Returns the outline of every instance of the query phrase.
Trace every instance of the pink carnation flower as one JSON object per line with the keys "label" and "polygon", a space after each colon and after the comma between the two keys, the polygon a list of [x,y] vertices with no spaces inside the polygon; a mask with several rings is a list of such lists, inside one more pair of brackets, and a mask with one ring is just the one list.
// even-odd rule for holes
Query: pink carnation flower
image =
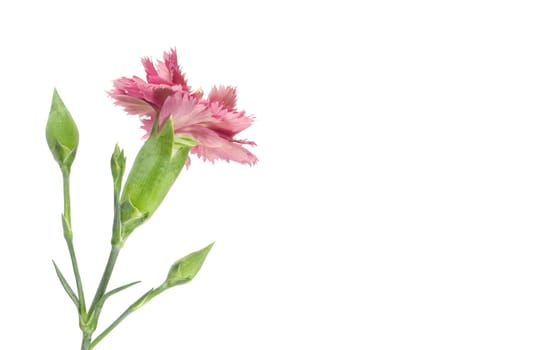
{"label": "pink carnation flower", "polygon": [[157,61],[157,69],[150,58],[143,58],[142,63],[146,72],[146,81],[136,76],[129,78],[123,77],[114,81],[114,89],[108,94],[115,99],[115,104],[123,107],[127,113],[137,115],[149,117],[153,119],[161,107],[166,98],[176,92],[190,92],[190,89],[178,65],[176,52],[173,48],[171,51],[164,53],[164,61]]}
{"label": "pink carnation flower", "polygon": [[237,134],[250,126],[253,122],[253,118],[235,109],[237,96],[235,87],[213,87],[205,100],[201,91],[192,93],[178,65],[176,50],[172,49],[164,54],[164,61],[158,61],[156,67],[150,58],[143,58],[142,62],[146,72],[146,82],[138,77],[127,78],[123,77],[114,81],[114,88],[109,94],[115,101],[115,105],[121,105],[128,114],[141,116],[142,126],[147,132],[146,136],[150,134],[154,119],[159,114],[159,122],[162,126],[169,116],[173,118],[175,134],[191,137],[200,143],[192,148],[191,152],[206,160],[213,162],[218,159],[237,162],[250,165],[256,163],[257,157],[244,147],[244,145],[255,146],[254,142],[234,138]]}

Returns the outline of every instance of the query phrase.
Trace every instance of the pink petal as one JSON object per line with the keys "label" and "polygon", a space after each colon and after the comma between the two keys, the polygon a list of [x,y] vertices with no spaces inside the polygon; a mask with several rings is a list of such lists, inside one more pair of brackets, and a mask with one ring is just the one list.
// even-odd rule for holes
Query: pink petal
{"label": "pink petal", "polygon": [[167,82],[160,78],[158,73],[150,57],[145,57],[143,58],[142,59],[142,64],[146,73],[146,78],[148,83],[156,84],[165,83]]}
{"label": "pink petal", "polygon": [[195,125],[193,126],[189,126],[175,131],[175,133],[190,136],[199,142],[202,147],[213,148],[224,147],[227,141],[227,140],[220,135],[216,132],[208,128],[200,126]]}
{"label": "pink petal", "polygon": [[148,103],[141,99],[129,96],[123,95],[116,95],[112,94],[111,97],[115,99],[115,105],[122,106],[125,111],[129,114],[134,115],[144,115],[149,116],[153,115],[154,116],[156,112],[152,105]]}
{"label": "pink petal", "polygon": [[193,148],[191,152],[199,156],[199,157],[214,163],[215,160],[235,161],[239,163],[252,165],[256,163],[258,160],[256,156],[239,144],[226,140],[225,139],[224,146],[215,148],[205,147],[201,144]]}
{"label": "pink petal", "polygon": [[210,127],[218,130],[232,136],[244,130],[252,125],[254,119],[252,116],[248,116],[242,111],[229,110],[223,107],[218,103],[212,103],[208,106],[210,110],[214,117],[210,120]]}
{"label": "pink petal", "polygon": [[[116,100],[116,104],[126,107],[127,103],[135,104],[136,102],[125,97],[143,100],[145,103],[149,103],[153,109],[158,110],[163,104],[166,98],[176,92],[182,92],[182,86],[178,85],[173,86],[169,85],[156,85],[148,83],[137,77],[131,78],[121,78],[114,81],[114,89],[108,94]],[[133,112],[134,108],[130,108],[126,111],[130,114],[145,115],[151,115],[148,113],[141,114],[140,109]]]}
{"label": "pink petal", "polygon": [[166,98],[160,112],[160,121],[164,122],[168,116],[172,116],[173,118],[175,132],[185,127],[204,122],[210,119],[210,113],[207,107],[196,98],[186,93],[176,93]]}
{"label": "pink petal", "polygon": [[151,58],[146,57],[142,59],[142,63],[146,72],[147,82],[151,84],[163,84],[171,86],[178,85],[182,87],[186,91],[190,90],[178,64],[177,54],[175,49],[171,49],[170,51],[164,53],[164,61],[157,61],[157,67],[155,67]]}
{"label": "pink petal", "polygon": [[209,102],[217,102],[226,108],[230,110],[234,109],[236,104],[237,99],[237,95],[236,88],[228,86],[227,87],[221,86],[213,86],[209,94],[208,99]]}
{"label": "pink petal", "polygon": [[[169,52],[165,52],[164,55],[165,66],[169,73],[171,83],[177,84],[183,86],[183,87],[188,85],[184,77],[178,64],[176,49],[172,48]],[[189,89],[186,90],[189,91]]]}

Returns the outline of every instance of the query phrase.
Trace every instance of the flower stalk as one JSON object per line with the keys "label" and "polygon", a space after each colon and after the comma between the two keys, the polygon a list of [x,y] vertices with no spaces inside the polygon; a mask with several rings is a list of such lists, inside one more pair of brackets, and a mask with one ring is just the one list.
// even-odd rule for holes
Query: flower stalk
{"label": "flower stalk", "polygon": [[77,288],[79,308],[79,316],[81,317],[86,314],[86,306],[82,283],[75,251],[73,243],[73,235],[71,221],[70,187],[70,171],[68,170],[63,171],[63,185],[64,207],[63,219],[64,221],[64,236],[70,256],[72,267]]}
{"label": "flower stalk", "polygon": [[104,296],[106,291],[117,260],[121,248],[116,246],[112,245],[105,269],[93,300],[90,307],[90,312],[94,313],[96,306],[100,299]]}

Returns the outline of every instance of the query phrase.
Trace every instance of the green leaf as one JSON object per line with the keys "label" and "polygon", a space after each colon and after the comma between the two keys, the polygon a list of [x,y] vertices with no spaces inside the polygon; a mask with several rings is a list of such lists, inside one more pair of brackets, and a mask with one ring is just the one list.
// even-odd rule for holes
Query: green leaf
{"label": "green leaf", "polygon": [[130,287],[139,283],[141,283],[141,281],[136,281],[132,282],[114,289],[106,293],[103,298],[106,299],[111,296],[124,290]]}
{"label": "green leaf", "polygon": [[191,146],[184,142],[175,142],[172,118],[169,118],[158,133],[156,127],[137,155],[127,178],[121,198],[121,210],[122,237],[125,241],[132,231],[148,219],[160,205],[180,173],[186,162]]}
{"label": "green leaf", "polygon": [[79,141],[79,135],[77,127],[71,115],[59,95],[56,89],[54,89],[50,111],[46,127],[46,137],[47,143],[54,158],[60,166],[69,169],[75,157]]}
{"label": "green leaf", "polygon": [[204,248],[190,254],[175,262],[170,269],[167,277],[161,288],[165,290],[174,286],[186,283],[192,280],[200,270],[208,254],[214,244],[214,242]]}
{"label": "green leaf", "polygon": [[58,267],[55,262],[55,261],[52,260],[57,276],[62,286],[77,308],[78,310],[79,308],[79,301],[76,295],[70,286]]}

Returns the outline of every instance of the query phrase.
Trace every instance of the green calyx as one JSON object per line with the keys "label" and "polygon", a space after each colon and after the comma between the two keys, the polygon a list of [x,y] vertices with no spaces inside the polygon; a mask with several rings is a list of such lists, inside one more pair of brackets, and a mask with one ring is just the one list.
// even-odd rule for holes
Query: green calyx
{"label": "green calyx", "polygon": [[193,140],[180,137],[175,138],[172,118],[168,118],[159,132],[156,122],[149,138],[143,145],[135,159],[123,189],[120,201],[121,217],[121,230],[119,240],[123,242],[133,231],[150,217],[160,205],[186,163],[190,149],[198,143]]}

